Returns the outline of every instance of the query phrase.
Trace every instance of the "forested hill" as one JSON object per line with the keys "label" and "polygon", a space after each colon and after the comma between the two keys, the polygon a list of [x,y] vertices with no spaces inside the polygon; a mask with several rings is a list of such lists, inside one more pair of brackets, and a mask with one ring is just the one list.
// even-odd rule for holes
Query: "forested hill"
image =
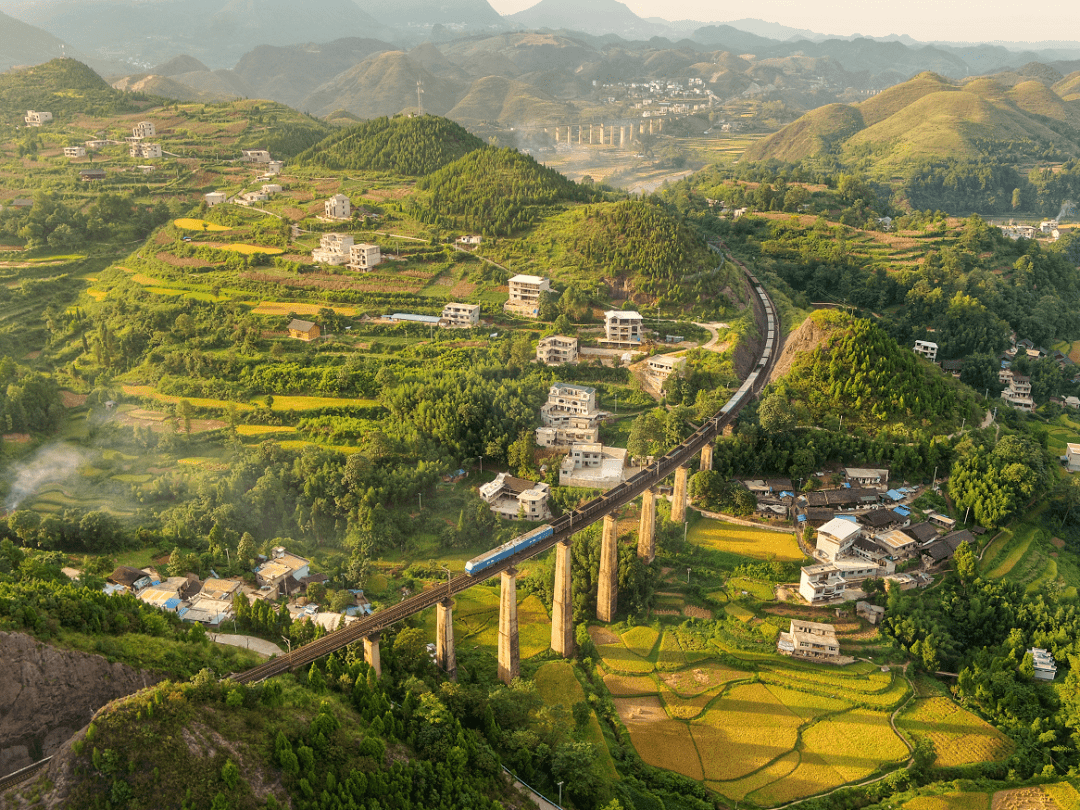
{"label": "forested hill", "polygon": [[473,151],[484,148],[484,143],[457,124],[438,116],[399,117],[370,120],[330,136],[298,156],[296,164],[302,166],[314,166],[337,171],[383,171],[406,176],[420,176],[432,173]]}
{"label": "forested hill", "polygon": [[593,192],[569,180],[553,170],[540,165],[531,157],[509,148],[499,149],[488,148],[471,152],[453,163],[421,179],[416,186],[420,193],[416,215],[426,223],[448,228],[463,228],[494,236],[509,235],[535,222],[543,208],[564,201],[588,201],[594,196]]}
{"label": "forested hill", "polygon": [[914,353],[900,346],[882,329],[868,320],[856,319],[840,311],[822,310],[811,314],[814,325],[828,333],[818,347],[797,357],[789,373],[780,383],[777,392],[814,424],[821,424],[827,416],[845,415],[845,424],[875,429],[904,425],[914,429],[950,426],[966,409],[960,406],[970,395],[950,378],[921,362]]}
{"label": "forested hill", "polygon": [[16,123],[16,113],[20,124],[22,115],[29,109],[48,111],[59,117],[67,113],[74,115],[97,115],[133,112],[138,109],[132,102],[131,97],[114,89],[92,69],[75,59],[61,58],[33,67],[0,74],[0,108],[6,112],[2,123]]}

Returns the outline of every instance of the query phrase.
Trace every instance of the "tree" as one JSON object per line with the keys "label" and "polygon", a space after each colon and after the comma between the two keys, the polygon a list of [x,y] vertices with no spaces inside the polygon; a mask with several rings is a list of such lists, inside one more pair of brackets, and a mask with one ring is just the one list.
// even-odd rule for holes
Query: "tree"
{"label": "tree", "polygon": [[237,548],[237,561],[243,567],[250,568],[254,561],[256,554],[255,541],[250,533],[244,532],[239,541]]}
{"label": "tree", "polygon": [[977,559],[973,549],[967,541],[963,541],[956,549],[953,560],[956,572],[962,581],[966,584],[972,582],[977,575]]}
{"label": "tree", "polygon": [[768,433],[780,433],[788,431],[795,427],[795,417],[789,401],[779,393],[772,393],[761,402],[758,411],[759,423],[762,429]]}

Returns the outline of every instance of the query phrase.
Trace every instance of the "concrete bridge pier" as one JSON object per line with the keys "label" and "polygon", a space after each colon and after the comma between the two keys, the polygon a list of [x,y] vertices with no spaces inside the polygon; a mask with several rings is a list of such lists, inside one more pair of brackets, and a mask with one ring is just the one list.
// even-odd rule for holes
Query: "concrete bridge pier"
{"label": "concrete bridge pier", "polygon": [[510,568],[501,573],[501,593],[498,647],[498,677],[504,684],[509,685],[513,679],[520,675],[520,659],[516,591],[516,569]]}
{"label": "concrete bridge pier", "polygon": [[642,495],[642,504],[639,527],[638,552],[638,557],[650,565],[655,560],[655,529],[656,507],[656,491],[652,488],[647,488]]}
{"label": "concrete bridge pier", "polygon": [[583,144],[583,139],[584,127],[579,124],[578,127],[578,144],[579,146]]}
{"label": "concrete bridge pier", "polygon": [[686,519],[687,495],[688,468],[684,466],[676,467],[671,508],[671,521],[677,523],[684,523]]}
{"label": "concrete bridge pier", "polygon": [[374,634],[364,637],[363,641],[364,659],[373,669],[377,678],[381,676],[381,666],[380,645],[381,637],[379,633]]}
{"label": "concrete bridge pier", "polygon": [[598,620],[607,623],[614,621],[617,607],[618,567],[617,518],[609,514],[604,517],[598,588],[597,615]]}
{"label": "concrete bridge pier", "polygon": [[439,667],[449,674],[452,678],[456,678],[456,656],[452,614],[453,600],[448,597],[437,605],[436,659]]}
{"label": "concrete bridge pier", "polygon": [[713,460],[714,446],[711,442],[704,445],[701,450],[700,461],[700,470],[705,471],[711,471],[713,468]]}
{"label": "concrete bridge pier", "polygon": [[571,544],[569,539],[555,545],[556,556],[554,594],[552,613],[552,625],[551,648],[565,659],[573,656],[575,644],[574,638],[571,570]]}

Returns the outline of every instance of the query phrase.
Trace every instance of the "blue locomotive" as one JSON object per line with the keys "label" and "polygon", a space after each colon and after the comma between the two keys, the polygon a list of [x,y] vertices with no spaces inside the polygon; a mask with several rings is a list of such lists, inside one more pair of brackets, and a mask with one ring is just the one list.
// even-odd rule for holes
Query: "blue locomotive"
{"label": "blue locomotive", "polygon": [[467,562],[465,568],[466,574],[473,575],[510,557],[522,550],[552,536],[554,530],[552,526],[546,525],[517,537],[498,547]]}

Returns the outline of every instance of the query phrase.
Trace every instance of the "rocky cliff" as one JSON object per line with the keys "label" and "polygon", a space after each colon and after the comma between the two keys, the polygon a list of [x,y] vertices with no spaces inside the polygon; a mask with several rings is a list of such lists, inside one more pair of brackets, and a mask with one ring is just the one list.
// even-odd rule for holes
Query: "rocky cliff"
{"label": "rocky cliff", "polygon": [[110,664],[104,657],[52,647],[26,634],[0,632],[0,775],[7,774],[53,753],[70,737],[89,722],[94,712],[107,703],[162,680],[157,673],[139,671],[118,663]]}

